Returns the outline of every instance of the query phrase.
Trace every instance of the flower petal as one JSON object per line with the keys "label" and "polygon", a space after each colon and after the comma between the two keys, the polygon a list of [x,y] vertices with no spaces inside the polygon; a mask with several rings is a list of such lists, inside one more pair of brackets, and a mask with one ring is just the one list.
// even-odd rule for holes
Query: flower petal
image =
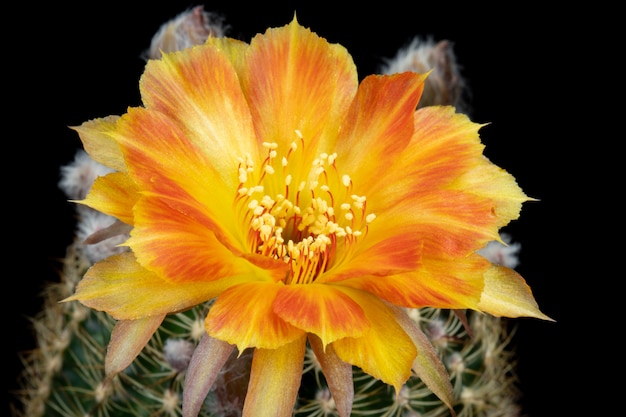
{"label": "flower petal", "polygon": [[182,310],[207,301],[213,298],[229,286],[248,279],[245,275],[211,282],[201,282],[195,281],[174,283],[164,280],[153,273],[146,270],[137,263],[132,253],[121,253],[110,257],[92,266],[78,284],[75,293],[62,301],[78,300],[83,304],[96,310],[105,311],[115,318],[122,320],[134,320],[150,316],[157,316]]}
{"label": "flower petal", "polygon": [[499,239],[496,217],[493,212],[494,204],[491,200],[469,193],[452,190],[424,191],[407,192],[404,200],[394,203],[394,207],[381,212],[375,211],[377,218],[368,228],[368,234],[360,246],[372,246],[380,240],[394,240],[396,236],[405,236],[410,246],[404,247],[400,244],[395,247],[397,251],[403,250],[407,255],[412,249],[414,262],[418,259],[417,254],[422,258],[429,257],[442,258],[463,257],[483,247],[487,242]]}
{"label": "flower petal", "polygon": [[251,157],[254,161],[258,160],[256,142],[249,108],[240,86],[239,79],[230,60],[239,48],[230,48],[227,54],[210,42],[206,46],[187,49],[184,53],[165,54],[163,59],[148,62],[140,84],[142,98],[147,109],[162,114],[180,126],[184,126],[187,139],[197,151],[210,161],[210,165],[222,176],[222,181],[234,190],[238,184],[236,168],[240,158]]}
{"label": "flower petal", "polygon": [[116,134],[116,139],[122,148],[129,167],[129,175],[137,184],[144,195],[155,195],[167,200],[173,210],[206,223],[206,227],[224,234],[223,240],[229,239],[232,246],[237,239],[242,240],[236,219],[233,213],[232,204],[236,189],[238,171],[237,162],[233,163],[225,172],[220,173],[203,150],[189,139],[189,133],[163,114],[138,108],[129,110],[120,120]]}
{"label": "flower petal", "polygon": [[496,225],[499,227],[505,227],[510,221],[518,218],[521,210],[522,203],[536,200],[526,195],[518,185],[514,177],[503,169],[485,160],[485,163],[476,166],[460,176],[453,186],[457,188],[489,199],[494,202],[495,207]]}
{"label": "flower petal", "polygon": [[413,364],[412,368],[417,375],[439,399],[443,401],[454,415],[454,411],[452,406],[454,391],[450,381],[450,377],[445,367],[441,361],[440,355],[434,347],[428,338],[419,327],[406,313],[403,309],[397,308],[393,308],[397,320],[410,337],[417,348],[418,353]]}
{"label": "flower petal", "polygon": [[197,417],[212,386],[235,347],[227,343],[213,338],[205,334],[194,351],[185,376],[182,407],[184,417]]}
{"label": "flower petal", "polygon": [[[287,149],[294,140],[300,141],[294,131],[300,131],[310,150],[322,147],[321,152],[330,152],[346,110],[358,87],[356,68],[350,55],[342,46],[329,43],[324,39],[299,25],[295,18],[285,27],[270,29],[252,39],[246,60],[246,65],[240,74],[243,90],[249,102],[257,134],[263,140],[277,143],[281,149]],[[303,168],[310,166],[310,161],[318,156],[317,152],[311,151],[306,153],[310,160],[302,163]]]}
{"label": "flower petal", "polygon": [[411,339],[397,321],[395,314],[388,305],[375,296],[361,291],[351,290],[345,288],[345,292],[362,306],[367,318],[370,323],[370,327],[362,337],[355,338],[347,337],[333,342],[332,346],[339,357],[344,361],[359,367],[365,372],[386,383],[395,387],[397,393],[410,376],[412,364],[417,354],[416,348]]}
{"label": "flower petal", "polygon": [[302,368],[306,346],[306,337],[302,335],[293,341],[276,349],[255,349],[252,364],[249,387],[245,400],[242,417],[291,417],[300,385],[302,373]]}
{"label": "flower petal", "polygon": [[405,152],[391,164],[385,174],[394,179],[392,187],[387,179],[369,184],[370,196],[375,195],[376,199],[370,198],[370,206],[380,201],[382,208],[371,207],[380,213],[386,207],[393,208],[396,204],[406,199],[407,190],[420,191],[422,195],[447,189],[475,195],[492,203],[495,213],[494,224],[499,227],[518,217],[522,202],[533,200],[524,194],[510,174],[490,161],[482,154],[484,147],[480,140],[479,131],[482,125],[473,122],[465,115],[456,113],[453,107],[426,107],[418,110],[415,114],[413,137]]}
{"label": "flower petal", "polygon": [[284,320],[273,311],[273,304],[281,284],[261,282],[249,282],[226,289],[216,300],[210,309],[204,324],[209,335],[237,346],[240,352],[249,347],[269,349],[276,349],[304,335],[304,331],[295,327]]}
{"label": "flower petal", "polygon": [[[397,233],[381,236],[378,242],[375,237],[369,236],[359,243],[359,252],[339,259],[333,259],[332,267],[316,281],[320,283],[331,283],[357,277],[378,277],[396,274],[414,270],[418,267],[421,256],[421,237],[415,233],[404,230]],[[348,249],[344,251],[349,253]]]}
{"label": "flower petal", "polygon": [[349,417],[351,412],[354,398],[354,390],[352,366],[348,363],[340,359],[336,354],[332,345],[324,347],[322,341],[314,335],[309,335],[308,340],[315,355],[320,364],[336,407],[336,410],[340,417]]}
{"label": "flower petal", "polygon": [[168,199],[157,196],[146,196],[136,203],[135,210],[135,227],[126,243],[134,250],[138,260],[144,267],[168,280],[175,282],[214,281],[219,279],[246,275],[249,281],[256,280],[276,281],[284,276],[287,267],[284,262],[266,259],[265,264],[258,266],[253,263],[254,259],[245,255],[230,245],[224,233],[219,233],[221,229],[214,227],[208,219],[204,222],[196,216],[190,217],[172,208]]}
{"label": "flower petal", "polygon": [[145,346],[161,324],[166,315],[162,314],[163,315],[153,316],[135,320],[122,320],[118,321],[113,329],[107,351],[105,361],[105,373],[109,378],[122,371],[129,366]]}
{"label": "flower petal", "polygon": [[92,185],[89,193],[85,199],[79,202],[96,210],[114,217],[129,225],[133,225],[134,219],[132,210],[134,205],[139,197],[138,190],[135,184],[126,173],[114,172],[104,176],[98,177]]}
{"label": "flower petal", "polygon": [[278,290],[273,306],[273,311],[285,321],[309,333],[313,333],[321,339],[324,346],[331,342],[344,337],[359,337],[370,327],[362,307],[341,290],[330,285],[323,285],[311,284],[309,285],[293,285],[281,286]]}
{"label": "flower petal", "polygon": [[481,142],[478,131],[483,126],[473,122],[464,114],[455,113],[454,107],[444,106],[434,106],[419,109],[414,113],[413,124],[413,132],[410,143],[401,156],[390,167],[390,172],[396,180],[393,186],[388,188],[381,187],[380,191],[383,195],[388,194],[397,200],[401,200],[401,195],[408,190],[436,191],[446,187],[468,169],[485,162],[483,154],[484,146]]}
{"label": "flower petal", "polygon": [[453,260],[428,258],[422,260],[420,265],[415,271],[407,273],[387,276],[375,276],[367,275],[341,281],[342,286],[360,289],[375,295],[395,305],[407,307],[419,308],[428,306],[451,309],[476,309],[483,290],[484,283],[483,274],[491,266],[488,260],[476,254],[466,257]]}
{"label": "flower petal", "polygon": [[424,86],[425,75],[406,72],[406,73],[391,75],[370,75],[362,81],[343,126],[337,145],[337,152],[341,159],[341,167],[353,178],[358,178],[356,187],[368,188],[374,183],[384,183],[389,187],[388,178],[385,174],[390,160],[394,161],[410,141],[414,126],[413,115]]}
{"label": "flower petal", "polygon": [[481,311],[486,312],[498,317],[531,317],[551,321],[555,321],[540,311],[529,287],[521,276],[513,270],[504,266],[492,265],[492,267],[485,272],[485,287],[478,307]]}
{"label": "flower petal", "polygon": [[[466,192],[447,190],[415,192],[396,208],[392,212],[392,217],[402,217],[407,219],[405,228],[423,238],[423,256],[446,257],[461,257],[481,248],[488,242],[499,238],[496,225],[496,218],[494,214],[494,203],[490,200]],[[406,216],[396,216],[396,211],[406,209]]]}
{"label": "flower petal", "polygon": [[408,147],[389,166],[377,173],[378,179],[374,178],[367,185],[368,209],[377,215],[377,220],[369,226],[369,238],[377,239],[379,235],[393,235],[399,232],[409,230],[424,238],[424,254],[446,254],[463,256],[482,247],[488,241],[497,239],[498,219],[495,210],[498,203],[485,192],[475,192],[476,186],[470,186],[469,179],[463,182],[465,188],[459,185],[466,172],[491,163],[482,156],[483,146],[478,135],[479,125],[471,122],[466,116],[454,113],[454,109],[447,107],[422,108],[415,113],[414,134]]}
{"label": "flower petal", "polygon": [[93,160],[102,164],[114,170],[124,172],[126,168],[121,150],[111,135],[116,130],[116,123],[120,116],[109,116],[104,118],[94,119],[86,122],[79,126],[72,127],[78,134],[85,150]]}

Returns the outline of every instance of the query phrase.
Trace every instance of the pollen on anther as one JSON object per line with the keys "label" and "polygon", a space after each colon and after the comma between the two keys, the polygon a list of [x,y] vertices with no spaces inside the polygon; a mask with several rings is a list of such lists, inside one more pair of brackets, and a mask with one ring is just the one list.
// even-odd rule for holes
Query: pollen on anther
{"label": "pollen on anther", "polygon": [[246,182],[247,180],[247,171],[243,168],[239,168],[239,180],[242,184]]}
{"label": "pollen on anther", "polygon": [[364,196],[353,195],[351,196],[354,201],[354,203],[353,203],[357,208],[362,209],[366,200],[366,197]]}
{"label": "pollen on anther", "polygon": [[350,176],[346,174],[342,176],[342,182],[345,187],[347,187],[351,184],[351,180]]}

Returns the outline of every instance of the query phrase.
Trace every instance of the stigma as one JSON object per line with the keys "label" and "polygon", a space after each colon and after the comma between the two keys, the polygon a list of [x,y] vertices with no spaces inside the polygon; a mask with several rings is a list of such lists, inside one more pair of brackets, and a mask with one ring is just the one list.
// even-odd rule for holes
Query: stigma
{"label": "stigma", "polygon": [[304,153],[304,141],[300,132],[295,130],[295,140],[285,149],[279,149],[278,143],[268,142],[262,143],[267,154],[258,167],[250,157],[239,158],[238,175],[239,184],[234,200],[234,207],[242,222],[250,252],[284,261],[289,266],[287,275],[284,279],[284,284],[308,284],[314,282],[330,267],[355,248],[357,241],[366,235],[368,226],[377,217],[372,213],[367,213],[367,198],[352,192],[353,182],[348,174],[339,172],[337,165],[338,154],[334,153],[320,153],[313,160],[307,159]]}

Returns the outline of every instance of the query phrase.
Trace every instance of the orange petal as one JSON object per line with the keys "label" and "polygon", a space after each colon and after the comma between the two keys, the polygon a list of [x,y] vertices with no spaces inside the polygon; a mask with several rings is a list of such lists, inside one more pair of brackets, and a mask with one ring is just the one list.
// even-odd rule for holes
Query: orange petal
{"label": "orange petal", "polygon": [[382,301],[373,295],[360,291],[345,289],[349,296],[361,305],[371,326],[362,337],[355,338],[347,337],[333,342],[332,346],[339,357],[344,361],[359,367],[365,372],[386,383],[394,386],[397,393],[410,376],[412,364],[417,354],[416,348],[411,339],[397,321],[394,312]]}
{"label": "orange petal", "polygon": [[407,194],[402,202],[398,202],[395,207],[376,219],[381,223],[370,225],[371,232],[374,236],[379,229],[387,225],[382,221],[391,218],[390,231],[402,226],[398,221],[404,220],[404,230],[418,235],[422,240],[423,256],[446,257],[464,256],[481,248],[489,241],[499,239],[498,231],[493,201],[467,192],[448,190],[431,191],[426,192],[416,191]]}
{"label": "orange petal", "polygon": [[434,347],[429,339],[422,331],[419,327],[406,313],[403,309],[395,307],[391,310],[393,310],[399,323],[411,338],[417,348],[418,352],[412,367],[415,373],[442,402],[447,405],[454,417],[455,414],[452,406],[454,391],[450,381],[450,377],[445,367],[441,361],[440,355]]}
{"label": "orange petal", "polygon": [[482,154],[484,146],[481,142],[478,132],[482,125],[472,122],[466,115],[455,113],[454,107],[444,106],[433,106],[420,109],[414,113],[413,124],[413,134],[409,145],[401,157],[396,160],[390,169],[397,180],[397,186],[393,189],[381,190],[382,194],[394,192],[394,189],[401,190],[410,190],[415,189],[427,192],[440,189],[446,186],[467,170],[481,163],[484,158]]}
{"label": "orange petal", "polygon": [[[359,252],[353,254],[349,252],[349,248],[345,248],[346,253],[351,255],[335,260],[330,269],[319,278],[316,282],[323,283],[337,282],[351,278],[369,276],[386,276],[414,270],[418,267],[421,256],[421,237],[414,233],[403,230],[393,234],[382,233],[373,236],[369,235],[359,242]],[[341,249],[336,252],[341,253]]]}
{"label": "orange petal", "polygon": [[540,311],[529,287],[521,276],[513,270],[506,267],[496,265],[492,265],[492,267],[485,272],[485,286],[478,307],[481,311],[486,312],[498,317],[502,316],[507,317],[532,317],[550,321],[555,321]]}
{"label": "orange petal", "polygon": [[364,276],[341,281],[341,285],[361,289],[377,296],[395,305],[407,307],[419,308],[428,306],[448,309],[467,308],[476,309],[483,290],[483,272],[490,267],[489,261],[478,255],[474,254],[464,258],[438,260],[434,259],[423,259],[419,267],[413,272],[388,276]]}
{"label": "orange petal", "polygon": [[97,177],[92,185],[89,193],[85,199],[79,202],[94,209],[114,217],[129,225],[133,225],[134,221],[133,212],[133,207],[139,197],[135,183],[131,180],[127,174],[119,172],[114,172],[103,176]]}
{"label": "orange petal", "polygon": [[108,116],[110,117],[101,118],[88,121],[79,126],[72,127],[78,134],[85,150],[90,156],[94,160],[114,170],[124,172],[126,168],[121,151],[117,143],[113,139],[112,134],[116,129],[116,123],[120,116]]}
{"label": "orange petal", "polygon": [[478,165],[461,176],[453,185],[455,187],[489,199],[494,202],[496,219],[496,226],[501,227],[507,225],[510,221],[518,218],[521,210],[522,203],[536,200],[525,195],[525,194],[518,185],[514,177],[503,169],[485,160],[483,164]]}
{"label": "orange petal", "polygon": [[194,351],[185,375],[182,406],[183,410],[183,417],[197,417],[214,382],[234,349],[234,346],[219,340],[213,338],[205,334]]}
{"label": "orange petal", "polygon": [[[379,75],[366,77],[361,83],[356,96],[351,106],[337,145],[337,152],[340,157],[341,166],[356,182],[356,193],[359,186],[366,190],[374,183],[384,182],[389,187],[389,178],[385,174],[390,161],[396,159],[409,142],[413,131],[413,114],[423,90],[425,75],[406,73],[387,76]],[[361,195],[372,196],[366,193]]]}
{"label": "orange petal", "polygon": [[[367,236],[359,241],[359,258],[379,257],[394,253],[403,255],[401,260],[386,261],[384,265],[394,264],[398,266],[404,264],[404,269],[414,268],[421,257],[462,257],[483,247],[487,242],[499,239],[492,201],[469,193],[447,190],[441,190],[425,193],[415,191],[406,193],[404,200],[395,203],[394,207],[381,210],[371,209],[378,216],[368,227]],[[398,273],[403,269],[397,267]],[[379,255],[374,254],[380,251]]]}
{"label": "orange petal", "polygon": [[[240,74],[244,92],[249,101],[258,137],[278,144],[281,149],[288,149],[292,142],[299,139],[294,131],[299,130],[310,149],[321,147],[320,152],[330,152],[344,114],[358,87],[358,79],[354,62],[346,50],[340,45],[329,44],[326,40],[299,25],[295,17],[290,24],[280,28],[272,28],[252,39],[244,67]],[[318,156],[318,152],[312,151],[306,153],[310,160]],[[301,166],[311,166],[309,162],[303,162]],[[329,141],[321,145],[320,141]]]}
{"label": "orange petal", "polygon": [[210,309],[205,324],[208,334],[215,338],[226,341],[237,346],[240,353],[249,347],[269,349],[276,349],[301,337],[305,334],[303,330],[297,328],[285,321],[273,311],[273,304],[281,284],[261,282],[249,282],[229,288],[220,295]]}
{"label": "orange petal", "polygon": [[361,306],[354,301],[345,293],[339,289],[330,285],[309,284],[311,285],[293,285],[281,286],[278,290],[273,306],[273,311],[287,322],[307,332],[312,333],[320,337],[324,346],[331,342],[344,337],[359,337],[369,328],[369,324]]}
{"label": "orange petal", "polygon": [[241,66],[245,64],[246,55],[249,45],[248,43],[233,38],[225,37],[216,37],[212,36],[206,39],[206,44],[216,48],[229,59],[236,72],[241,72]]}
{"label": "orange petal", "polygon": [[190,140],[189,127],[182,128],[163,114],[138,108],[129,110],[120,121],[116,138],[122,148],[129,167],[129,174],[145,195],[153,194],[168,198],[173,209],[202,221],[213,218],[212,225],[220,224],[223,229],[233,233],[239,232],[232,208],[233,199],[238,183],[238,163],[235,162],[223,171],[219,171],[202,148]]}
{"label": "orange petal", "polygon": [[275,274],[283,277],[286,266],[283,262],[275,261],[259,267],[252,263],[230,244],[225,232],[207,218],[190,217],[172,208],[168,198],[158,196],[154,197],[143,197],[135,206],[135,228],[126,244],[132,248],[139,262],[148,269],[171,281],[180,282],[214,281],[223,278],[247,274],[250,280],[259,280],[276,281]]}
{"label": "orange petal", "polygon": [[336,354],[332,345],[325,347],[320,339],[314,335],[310,334],[308,338],[310,344],[322,369],[334,402],[336,410],[340,417],[349,417],[351,412],[354,398],[354,390],[352,366],[348,363],[340,359]]}
{"label": "orange petal", "polygon": [[166,315],[158,315],[135,320],[121,320],[117,322],[112,332],[105,359],[105,374],[110,377],[122,371],[129,366],[141,351],[161,324]]}
{"label": "orange petal", "polygon": [[[255,136],[248,104],[242,92],[238,77],[230,60],[244,47],[235,48],[232,44],[226,53],[223,51],[224,41],[221,49],[210,42],[205,46],[187,49],[184,53],[165,54],[162,60],[149,62],[141,79],[140,88],[143,101],[147,109],[163,114],[175,124],[184,128],[186,138],[193,146],[194,150],[208,160],[217,173],[222,174],[222,180],[232,190],[236,189],[239,158],[251,157],[254,161],[258,160]],[[147,137],[142,140],[151,141],[153,137]]]}
{"label": "orange petal", "polygon": [[293,416],[293,411],[301,381],[303,361],[306,348],[306,336],[302,335],[293,341],[276,349],[255,349],[253,358],[248,391],[245,400],[242,417],[289,417]]}
{"label": "orange petal", "polygon": [[75,294],[62,301],[68,301],[77,300],[89,307],[101,311],[105,311],[115,318],[122,320],[134,320],[150,316],[157,316],[182,310],[207,301],[213,298],[229,286],[248,279],[246,276],[235,277],[209,282],[195,281],[174,283],[162,279],[153,273],[146,270],[137,263],[132,253],[122,253],[105,259],[90,268],[77,286]]}

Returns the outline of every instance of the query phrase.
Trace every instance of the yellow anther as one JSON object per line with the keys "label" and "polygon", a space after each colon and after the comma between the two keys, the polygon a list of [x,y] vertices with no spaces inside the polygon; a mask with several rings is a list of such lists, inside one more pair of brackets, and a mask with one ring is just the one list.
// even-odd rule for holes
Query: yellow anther
{"label": "yellow anther", "polygon": [[[366,228],[376,217],[373,213],[365,213],[366,198],[352,193],[353,184],[350,175],[339,175],[336,165],[337,153],[321,153],[312,161],[308,171],[304,170],[298,164],[304,160],[291,154],[300,148],[295,140],[287,149],[281,149],[275,142],[263,142],[262,146],[269,151],[261,168],[255,167],[249,156],[236,168],[240,185],[235,201],[244,212],[242,217],[250,229],[250,249],[257,254],[285,261],[290,271],[284,283],[304,284],[313,282],[332,262],[333,252],[338,245],[338,239],[343,238],[346,245],[356,244],[356,237],[365,234]],[[283,169],[277,176],[273,160],[280,158]],[[338,182],[347,189],[340,193],[330,187]],[[296,136],[304,143],[302,133],[295,129]],[[290,189],[294,180],[298,190]],[[278,176],[283,177],[284,185],[280,185]],[[341,214],[335,218],[336,209],[341,209]],[[294,163],[288,158],[297,158]],[[326,168],[332,165],[332,171]],[[273,191],[266,194],[266,189]]]}
{"label": "yellow anther", "polygon": [[264,142],[263,141],[262,146],[269,149],[277,149],[278,147],[278,143],[274,142]]}
{"label": "yellow anther", "polygon": [[246,182],[247,180],[247,171],[243,168],[239,168],[239,180],[242,184]]}
{"label": "yellow anther", "polygon": [[261,200],[261,204],[265,207],[269,209],[270,208],[274,205],[275,201],[270,197],[267,195],[265,195]]}

